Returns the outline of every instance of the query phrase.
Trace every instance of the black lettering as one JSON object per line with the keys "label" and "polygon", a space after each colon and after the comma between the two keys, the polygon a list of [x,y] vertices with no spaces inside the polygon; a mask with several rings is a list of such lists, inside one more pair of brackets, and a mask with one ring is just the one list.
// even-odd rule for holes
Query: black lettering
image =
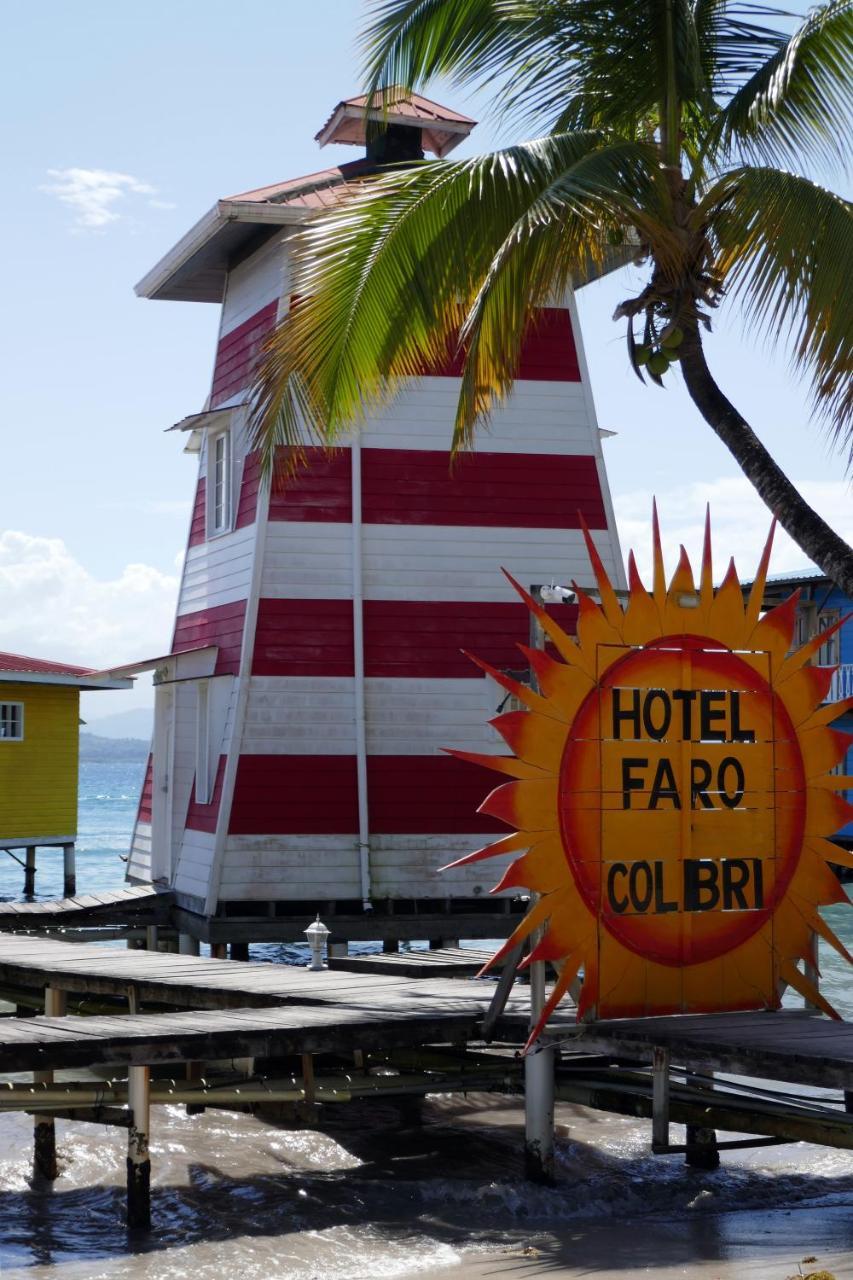
{"label": "black lettering", "polygon": [[631,776],[631,770],[636,769],[647,769],[649,762],[648,758],[622,758],[622,799],[623,809],[631,809],[631,791],[642,791],[644,784],[644,778],[636,778]]}
{"label": "black lettering", "polygon": [[627,872],[627,866],[623,863],[613,863],[609,870],[607,880],[607,896],[611,907],[615,913],[620,914],[624,913],[628,907],[629,901],[627,896],[617,899],[615,895],[615,880],[618,875],[625,876]]}
{"label": "black lettering", "polygon": [[727,859],[722,862],[722,888],[723,910],[732,910],[735,900],[738,909],[747,911],[748,905],[743,888],[749,883],[750,875],[750,869],[746,859]]}
{"label": "black lettering", "polygon": [[[668,694],[662,690],[650,690],[646,695],[643,705],[643,724],[647,734],[652,740],[659,741],[663,740],[670,726],[672,709]],[[659,724],[655,725],[652,712],[655,701],[661,702],[663,709]]]}
{"label": "black lettering", "polygon": [[[692,809],[699,807],[707,809],[713,809],[713,802],[708,794],[707,789],[712,777],[712,768],[709,762],[701,758],[691,760],[691,797],[690,804]],[[700,804],[695,803],[698,799]]]}
{"label": "black lettering", "polygon": [[720,894],[717,886],[718,874],[717,863],[691,859],[684,861],[684,910],[694,912],[713,910],[719,904]]}
{"label": "black lettering", "polygon": [[[632,726],[633,732],[630,736],[636,739],[641,737],[640,716],[640,689],[625,690],[615,687],[612,691],[613,730],[614,739],[621,739],[622,735],[620,729],[622,722],[627,720]],[[621,705],[621,695],[629,691],[631,695],[632,705],[631,709],[623,709]]]}
{"label": "black lettering", "polygon": [[[700,738],[705,741],[726,742],[725,728],[713,728],[714,724],[725,721],[725,705],[726,695],[724,691],[702,690],[700,694]],[[714,703],[722,704],[716,709]]]}
{"label": "black lettering", "polygon": [[731,691],[731,740],[737,742],[755,743],[755,731],[743,728],[740,722],[740,691]]}
{"label": "black lettering", "polygon": [[681,702],[682,722],[681,733],[684,740],[690,740],[693,736],[692,714],[693,704],[697,696],[697,690],[676,690],[671,694],[673,701]]}
{"label": "black lettering", "polygon": [[672,801],[673,809],[681,810],[681,802],[671,762],[665,756],[659,761],[652,785],[648,809],[657,810],[660,799]]}
{"label": "black lettering", "polygon": [[[638,913],[646,913],[651,902],[653,893],[653,883],[651,869],[647,862],[636,862],[631,865],[629,877],[628,889],[632,905]],[[638,892],[638,881],[641,875],[646,879],[642,895]]]}
{"label": "black lettering", "polygon": [[754,905],[756,909],[760,909],[764,907],[763,886],[763,861],[759,858],[751,859],[753,868]]}
{"label": "black lettering", "polygon": [[[730,809],[736,808],[741,804],[744,795],[745,779],[743,767],[735,757],[727,756],[721,760],[717,775],[717,783],[720,799],[723,805]],[[726,775],[730,769],[734,772],[736,785],[734,790],[730,791]]]}
{"label": "black lettering", "polygon": [[663,914],[678,910],[678,902],[665,900],[664,891],[664,863],[657,860],[654,864],[654,887],[655,913]]}

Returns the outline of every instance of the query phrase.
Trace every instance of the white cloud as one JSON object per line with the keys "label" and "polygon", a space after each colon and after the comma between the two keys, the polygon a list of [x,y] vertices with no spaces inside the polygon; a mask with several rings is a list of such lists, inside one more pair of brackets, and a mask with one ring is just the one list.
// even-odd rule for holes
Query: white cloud
{"label": "white cloud", "polygon": [[123,215],[115,206],[122,204],[129,197],[148,197],[146,202],[151,208],[166,209],[175,206],[155,198],[158,190],[148,183],[131,175],[112,171],[71,167],[48,170],[48,176],[52,181],[41,186],[40,190],[55,197],[74,211],[76,227],[86,229],[101,229],[119,220]]}
{"label": "white cloud", "polygon": [[[710,503],[715,579],[719,581],[733,555],[742,579],[752,578],[769,530],[771,516],[745,477],[734,477],[693,483],[652,493],[646,490],[613,495],[623,554],[633,548],[641,576],[649,582],[651,574],[651,512],[653,495],[657,500],[667,570],[670,574],[676,566],[680,543],[686,547],[695,570],[700,562],[706,503]],[[849,484],[842,482],[806,482],[798,486],[806,500],[842,537],[853,541],[853,506]],[[770,572],[795,571],[809,566],[808,558],[781,528],[777,526]]]}
{"label": "white cloud", "polygon": [[35,536],[10,530],[0,534],[0,649],[98,668],[152,656],[169,649],[179,578],[144,564],[128,564],[116,579],[98,579],[76,560],[62,540]]}

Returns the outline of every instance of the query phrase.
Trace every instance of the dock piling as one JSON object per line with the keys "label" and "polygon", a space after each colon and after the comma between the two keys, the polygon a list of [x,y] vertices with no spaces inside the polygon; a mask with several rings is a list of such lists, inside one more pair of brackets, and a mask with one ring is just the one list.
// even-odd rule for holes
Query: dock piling
{"label": "dock piling", "polygon": [[[55,1181],[58,1175],[56,1148],[55,1122],[52,1116],[46,1116],[34,1113],[34,1144],[33,1151],[34,1173],[49,1181]],[[44,992],[44,1012],[46,1017],[60,1017],[66,1014],[66,992],[47,986]],[[33,1072],[33,1079],[35,1084],[52,1084],[54,1080],[54,1070],[42,1070]]]}
{"label": "dock piling", "polygon": [[[525,1058],[525,1174],[529,1181],[547,1185],[554,1182],[555,1047],[540,1037]],[[536,1028],[545,1004],[545,964],[541,961],[535,961],[529,966],[530,978],[530,1029]],[[531,949],[539,942],[539,930],[530,939]]]}
{"label": "dock piling", "polygon": [[129,1229],[149,1230],[151,1225],[150,1196],[150,1159],[149,1146],[150,1124],[150,1068],[146,1066],[129,1066],[128,1071],[128,1107],[132,1117],[128,1132],[127,1179],[127,1225]]}
{"label": "dock piling", "polygon": [[67,898],[74,897],[76,893],[76,851],[74,843],[63,844],[63,896]]}
{"label": "dock piling", "polygon": [[183,933],[179,933],[179,954],[197,956],[200,954],[200,945],[198,940],[189,934]]}
{"label": "dock piling", "polygon": [[30,899],[34,897],[35,893],[36,851],[36,847],[27,847],[25,853],[24,897]]}
{"label": "dock piling", "polygon": [[664,1151],[669,1145],[670,1097],[670,1052],[666,1048],[655,1046],[653,1050],[652,1083],[652,1151]]}
{"label": "dock piling", "polygon": [[[685,1155],[685,1162],[689,1167],[709,1171],[719,1168],[720,1158],[715,1129],[701,1125],[687,1124],[686,1129],[686,1144],[688,1149]],[[695,1085],[700,1084],[700,1077],[688,1072],[686,1076],[686,1084]],[[713,1074],[709,1079],[713,1083]]]}

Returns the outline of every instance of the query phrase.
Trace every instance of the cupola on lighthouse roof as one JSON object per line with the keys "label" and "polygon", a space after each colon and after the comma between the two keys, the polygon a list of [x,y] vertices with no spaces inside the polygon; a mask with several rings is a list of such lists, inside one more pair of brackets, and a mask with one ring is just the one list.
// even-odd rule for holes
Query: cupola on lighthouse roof
{"label": "cupola on lighthouse roof", "polygon": [[337,203],[354,182],[384,164],[403,163],[423,157],[424,151],[443,158],[468,136],[477,123],[471,118],[417,94],[388,89],[375,95],[369,108],[367,94],[340,101],[315,137],[322,147],[329,144],[364,145],[366,154],[358,159],[300,177],[288,179],[220,199],[136,286],[136,293],[145,298],[221,303],[227,272],[235,259],[283,226],[298,225],[317,212]]}

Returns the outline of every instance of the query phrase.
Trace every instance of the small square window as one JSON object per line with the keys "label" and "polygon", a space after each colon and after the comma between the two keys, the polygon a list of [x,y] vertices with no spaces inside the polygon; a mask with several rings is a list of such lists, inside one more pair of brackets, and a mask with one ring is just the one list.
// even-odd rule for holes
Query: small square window
{"label": "small square window", "polygon": [[24,704],[15,702],[2,702],[0,706],[0,740],[23,740],[24,734]]}

